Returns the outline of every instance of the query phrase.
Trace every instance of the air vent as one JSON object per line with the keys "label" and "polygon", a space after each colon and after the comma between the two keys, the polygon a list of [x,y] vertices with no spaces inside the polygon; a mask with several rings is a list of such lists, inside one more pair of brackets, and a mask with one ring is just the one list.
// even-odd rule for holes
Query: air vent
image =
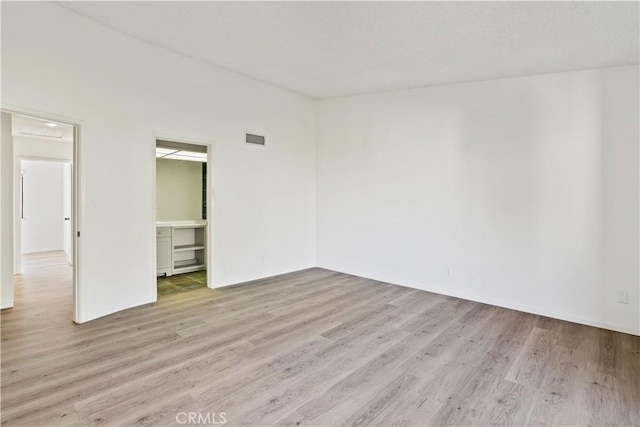
{"label": "air vent", "polygon": [[250,144],[265,145],[265,137],[260,135],[247,133],[245,135],[245,142]]}

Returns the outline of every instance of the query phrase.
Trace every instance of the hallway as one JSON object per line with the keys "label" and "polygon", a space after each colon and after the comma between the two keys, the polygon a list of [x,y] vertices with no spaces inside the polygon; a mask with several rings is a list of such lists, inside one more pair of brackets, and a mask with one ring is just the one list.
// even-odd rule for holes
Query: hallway
{"label": "hallway", "polygon": [[[11,321],[29,322],[24,325],[33,328],[50,327],[64,323],[70,323],[72,319],[72,300],[73,296],[72,281],[72,270],[63,251],[56,251],[30,254],[23,254],[22,259],[22,266],[23,274],[14,276],[15,292],[15,307],[11,309]],[[3,318],[3,325],[7,319]]]}

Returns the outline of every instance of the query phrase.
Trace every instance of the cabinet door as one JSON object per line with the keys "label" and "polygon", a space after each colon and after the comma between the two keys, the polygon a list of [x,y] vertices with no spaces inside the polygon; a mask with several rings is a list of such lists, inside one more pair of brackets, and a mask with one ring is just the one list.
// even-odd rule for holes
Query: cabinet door
{"label": "cabinet door", "polygon": [[157,238],[157,270],[171,268],[171,253],[172,251],[171,238]]}

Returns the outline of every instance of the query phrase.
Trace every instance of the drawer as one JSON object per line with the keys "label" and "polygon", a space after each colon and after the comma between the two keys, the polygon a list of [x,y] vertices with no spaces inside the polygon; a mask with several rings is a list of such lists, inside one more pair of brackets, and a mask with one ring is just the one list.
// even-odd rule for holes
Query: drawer
{"label": "drawer", "polygon": [[156,229],[158,230],[157,231],[156,235],[159,239],[159,237],[171,237],[171,227],[160,227]]}

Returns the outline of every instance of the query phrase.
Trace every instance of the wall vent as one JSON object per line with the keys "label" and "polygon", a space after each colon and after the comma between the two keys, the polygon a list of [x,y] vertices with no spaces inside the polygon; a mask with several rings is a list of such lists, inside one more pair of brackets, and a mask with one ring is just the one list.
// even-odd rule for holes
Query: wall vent
{"label": "wall vent", "polygon": [[245,142],[250,144],[265,145],[265,137],[261,135],[246,133],[245,134]]}

